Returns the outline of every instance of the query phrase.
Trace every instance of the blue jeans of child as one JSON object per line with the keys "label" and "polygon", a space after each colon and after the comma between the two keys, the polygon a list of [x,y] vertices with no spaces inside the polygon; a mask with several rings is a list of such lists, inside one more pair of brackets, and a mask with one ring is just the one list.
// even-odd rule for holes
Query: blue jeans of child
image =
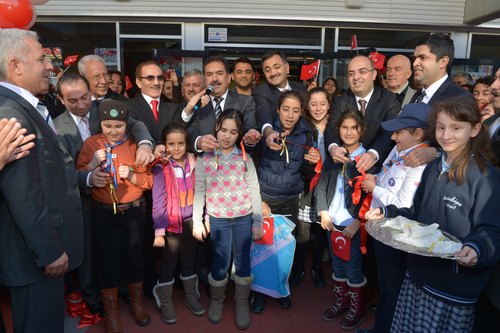
{"label": "blue jeans of child", "polygon": [[250,249],[252,234],[252,214],[235,218],[216,218],[210,215],[210,235],[212,243],[213,252],[212,273],[213,279],[219,281],[225,278],[229,267],[232,251],[234,259],[234,263],[236,268],[236,275],[242,277],[250,276]]}
{"label": "blue jeans of child", "polygon": [[[345,261],[333,255],[332,260],[333,271],[336,278],[341,279],[347,279],[350,284],[361,284],[364,280],[363,272],[362,267],[362,254],[360,248],[360,231],[358,230],[351,240],[350,253],[350,261]],[[339,230],[342,230],[346,227],[336,226],[334,227]],[[331,234],[329,232],[329,240]]]}

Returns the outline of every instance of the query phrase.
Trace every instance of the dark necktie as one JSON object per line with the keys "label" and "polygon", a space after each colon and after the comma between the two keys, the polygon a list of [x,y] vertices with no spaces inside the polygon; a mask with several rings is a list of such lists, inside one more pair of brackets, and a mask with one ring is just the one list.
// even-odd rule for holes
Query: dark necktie
{"label": "dark necktie", "polygon": [[358,102],[360,105],[360,110],[363,116],[365,115],[366,109],[366,100],[362,99],[361,98]]}
{"label": "dark necktie", "polygon": [[214,98],[214,100],[216,103],[215,107],[215,111],[216,119],[218,119],[218,118],[222,112],[221,102],[223,101],[223,97],[217,98],[218,97]]}
{"label": "dark necktie", "polygon": [[152,106],[152,111],[155,118],[156,122],[158,122],[158,102],[160,101],[156,100],[152,100],[151,102]]}
{"label": "dark necktie", "polygon": [[415,103],[419,103],[423,102],[423,100],[426,95],[426,94],[425,90],[422,89],[419,95],[415,101]]}
{"label": "dark necktie", "polygon": [[97,99],[93,100],[92,102],[98,109],[99,107],[99,106],[102,101],[103,100]]}

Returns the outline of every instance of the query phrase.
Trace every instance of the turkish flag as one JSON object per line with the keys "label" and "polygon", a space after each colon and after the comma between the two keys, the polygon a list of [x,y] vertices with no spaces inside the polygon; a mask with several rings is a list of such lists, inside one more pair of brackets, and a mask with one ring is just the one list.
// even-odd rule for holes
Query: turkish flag
{"label": "turkish flag", "polygon": [[335,229],[331,234],[331,239],[332,249],[335,256],[345,261],[349,261],[350,259],[350,252],[351,240],[348,238],[344,237],[341,231]]}
{"label": "turkish flag", "polygon": [[273,245],[274,241],[274,218],[272,217],[268,218],[264,217],[263,228],[264,226],[264,232],[263,237],[255,241],[256,244]]}
{"label": "turkish flag", "polygon": [[133,87],[133,86],[128,75],[125,78],[126,85],[125,90],[127,91]]}
{"label": "turkish flag", "polygon": [[316,76],[319,72],[320,60],[319,60],[307,65],[302,65],[300,77],[300,80],[307,80],[312,78]]}
{"label": "turkish flag", "polygon": [[386,56],[380,53],[376,52],[371,52],[369,55],[369,57],[372,61],[374,64],[374,68],[378,70],[378,71],[382,71],[384,67],[384,63],[385,59]]}
{"label": "turkish flag", "polygon": [[353,50],[357,49],[358,45],[357,44],[357,39],[356,34],[353,34],[351,38],[351,50]]}
{"label": "turkish flag", "polygon": [[63,63],[64,63],[64,66],[68,67],[77,62],[78,56],[79,55],[72,55],[67,57],[66,57]]}

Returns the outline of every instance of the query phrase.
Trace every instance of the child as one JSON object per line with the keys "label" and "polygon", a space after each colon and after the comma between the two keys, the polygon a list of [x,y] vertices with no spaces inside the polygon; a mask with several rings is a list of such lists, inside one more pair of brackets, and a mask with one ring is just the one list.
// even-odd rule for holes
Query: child
{"label": "child", "polygon": [[154,181],[153,186],[153,218],[155,233],[154,246],[163,248],[161,265],[158,284],[153,288],[153,294],[161,311],[162,318],[166,323],[173,324],[177,319],[172,300],[172,296],[174,284],[174,273],[180,256],[180,278],[182,282],[185,295],[185,303],[194,315],[203,315],[205,311],[198,301],[198,278],[195,272],[194,262],[197,248],[197,242],[193,235],[193,222],[192,218],[194,190],[195,168],[196,158],[192,153],[188,153],[189,134],[187,129],[182,123],[171,123],[164,128],[162,135],[166,148],[168,160],[164,163],[158,164],[153,168]]}
{"label": "child", "polygon": [[[314,286],[318,288],[325,288],[325,283],[321,263],[326,241],[326,231],[321,228],[315,207],[315,199],[314,190],[310,192],[310,183],[306,182],[303,193],[300,198],[298,218],[296,232],[296,238],[297,242],[294,260],[294,267],[290,279],[290,286],[298,285],[305,274],[304,265],[309,246],[311,247],[313,256],[313,266],[310,272],[313,279]],[[304,118],[310,122],[315,131],[314,147],[318,147],[323,162],[326,156],[325,152],[324,133],[328,120],[330,106],[329,93],[323,88],[317,87],[308,91],[305,102],[305,106],[306,110]]]}
{"label": "child", "polygon": [[[314,168],[320,157],[319,149],[311,149],[313,142],[313,136],[311,128],[302,118],[303,108],[303,98],[297,91],[286,91],[281,94],[278,105],[277,114],[273,122],[273,129],[281,134],[289,133],[281,138],[281,151],[270,150],[262,141],[263,150],[258,173],[262,199],[266,211],[284,215],[290,215],[290,220],[297,224],[299,205],[299,195],[304,189],[307,179],[311,179],[315,173]],[[264,295],[256,292],[252,304],[252,311],[256,313],[264,313],[265,301]],[[278,300],[280,307],[285,308],[291,307],[291,299],[289,295]]]}
{"label": "child", "polygon": [[98,284],[101,291],[103,305],[107,315],[106,332],[122,332],[119,316],[117,293],[119,284],[122,278],[128,282],[130,305],[136,322],[140,327],[150,324],[150,317],[143,305],[142,293],[143,287],[143,240],[146,211],[143,192],[152,188],[153,176],[143,167],[135,167],[135,161],[137,146],[129,137],[127,129],[128,110],[124,104],[115,100],[104,100],[99,107],[102,134],[90,136],[84,143],[77,160],[77,169],[86,170],[100,170],[109,174],[109,183],[103,187],[91,187],[92,202],[91,211],[93,240],[96,245]]}
{"label": "child", "polygon": [[[384,207],[390,204],[400,207],[410,207],[421,178],[425,165],[414,168],[404,165],[404,159],[413,149],[426,146],[426,136],[425,132],[428,127],[428,120],[431,109],[426,103],[412,103],[405,106],[397,118],[381,123],[382,128],[393,133],[391,138],[397,144],[389,154],[378,177],[369,174],[361,186],[364,190],[373,194],[371,207]],[[406,253],[395,249],[373,239],[374,249],[377,262],[378,299],[376,313],[375,332],[389,332],[400,288],[403,282],[406,270]]]}
{"label": "child", "polygon": [[[319,182],[316,188],[316,207],[321,219],[321,226],[326,230],[330,231],[339,230],[345,238],[350,239],[350,256],[348,261],[341,259],[334,253],[332,258],[334,289],[336,302],[323,312],[322,318],[326,321],[333,321],[345,313],[340,325],[344,329],[350,330],[355,328],[364,320],[366,313],[363,300],[363,288],[366,284],[366,279],[363,275],[362,264],[362,256],[360,248],[360,222],[358,218],[359,208],[353,205],[347,182],[358,174],[354,165],[333,163],[330,159],[326,160]],[[361,144],[361,140],[365,127],[362,114],[357,110],[346,110],[338,119],[336,129],[343,146],[347,151],[349,158],[354,161],[367,151]],[[347,174],[347,170],[351,170],[352,175]]]}
{"label": "child", "polygon": [[263,236],[262,217],[262,206],[258,181],[254,165],[250,157],[235,145],[241,142],[244,129],[243,118],[240,112],[236,110],[231,109],[223,111],[217,120],[216,135],[219,146],[213,153],[206,153],[197,160],[196,165],[197,175],[194,202],[193,220],[194,224],[193,231],[193,236],[201,242],[208,235],[203,223],[203,210],[205,204],[210,223],[210,235],[213,246],[213,257],[212,270],[209,276],[209,280],[211,295],[208,313],[208,318],[211,323],[219,323],[222,317],[223,306],[228,278],[227,273],[232,253],[236,270],[235,279],[236,324],[239,329],[245,329],[249,327],[250,323],[248,300],[252,278],[250,271],[250,249],[252,234],[254,239],[259,239]]}
{"label": "child", "polygon": [[474,305],[487,282],[493,267],[500,261],[500,206],[497,201],[500,194],[500,171],[494,166],[496,162],[492,151],[487,132],[480,122],[480,112],[476,103],[465,98],[453,97],[433,105],[433,112],[430,119],[430,127],[438,143],[444,152],[443,156],[430,163],[425,169],[411,208],[398,208],[394,205],[370,210],[367,214],[367,218],[380,218],[382,210],[387,218],[401,215],[425,224],[438,223],[441,229],[460,239],[463,244],[462,250],[455,254],[456,259],[452,260],[408,254],[407,275],[400,292],[390,332],[408,332],[425,331],[429,329],[439,332],[470,332],[473,326]]}

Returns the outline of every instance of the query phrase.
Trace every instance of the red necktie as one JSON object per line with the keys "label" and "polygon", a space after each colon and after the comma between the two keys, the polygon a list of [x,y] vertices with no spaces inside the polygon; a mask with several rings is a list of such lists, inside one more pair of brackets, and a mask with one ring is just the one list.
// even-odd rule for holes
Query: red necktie
{"label": "red necktie", "polygon": [[155,118],[156,122],[158,122],[158,100],[153,100],[151,101],[153,114]]}

